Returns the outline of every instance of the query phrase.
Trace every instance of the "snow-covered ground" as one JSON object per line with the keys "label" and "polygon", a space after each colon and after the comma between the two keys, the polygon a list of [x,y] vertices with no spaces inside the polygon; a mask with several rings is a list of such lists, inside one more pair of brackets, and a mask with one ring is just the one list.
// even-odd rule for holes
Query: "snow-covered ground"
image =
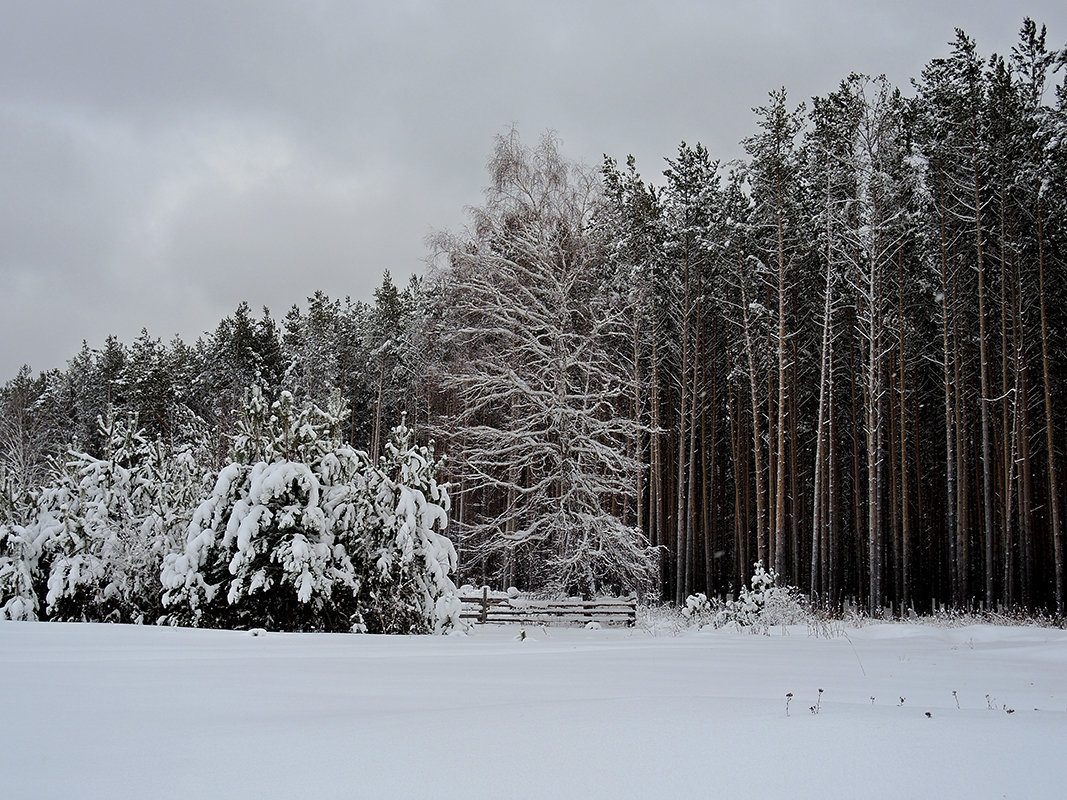
{"label": "snow-covered ground", "polygon": [[469,636],[425,637],[251,633],[128,626],[0,622],[0,796],[12,798],[677,798],[1063,798],[1067,790],[1067,631],[1032,627],[871,625],[831,639],[810,637],[804,627],[764,636],[724,630],[653,635],[645,630],[533,629],[520,641],[515,627],[478,629]]}

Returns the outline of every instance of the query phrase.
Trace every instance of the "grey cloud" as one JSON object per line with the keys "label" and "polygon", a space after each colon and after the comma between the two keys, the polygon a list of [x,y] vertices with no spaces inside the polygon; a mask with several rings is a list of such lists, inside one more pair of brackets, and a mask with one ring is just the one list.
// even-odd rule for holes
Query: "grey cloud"
{"label": "grey cloud", "polygon": [[[282,303],[300,300],[317,287],[335,294],[345,294],[353,284],[363,285],[380,277],[382,268],[390,264],[368,259],[368,254],[387,252],[393,237],[410,234],[403,224],[402,199],[359,180],[315,175],[299,170],[281,170],[242,189],[207,183],[191,194],[174,221],[172,245],[165,258],[174,272],[188,276],[204,288],[212,299],[222,301],[243,297],[276,308]],[[385,216],[386,226],[379,226],[380,217]]]}
{"label": "grey cloud", "polygon": [[114,205],[106,180],[92,159],[85,159],[85,147],[73,131],[30,115],[0,109],[0,178],[3,182],[4,210],[0,217],[0,273],[15,270],[69,270],[74,254],[87,261],[98,261],[105,255],[108,245],[108,206]]}
{"label": "grey cloud", "polygon": [[280,312],[319,288],[337,296],[369,297],[387,267],[399,278],[422,267],[427,232],[462,225],[464,206],[479,201],[493,135],[514,121],[531,141],[546,127],[558,131],[567,154],[595,165],[605,152],[621,158],[632,151],[645,175],[655,180],[680,140],[703,141],[717,157],[735,158],[769,89],[785,84],[796,103],[833,89],[850,71],[883,72],[902,85],[931,58],[944,54],[957,24],[976,37],[983,53],[1009,50],[1024,12],[1049,25],[1053,45],[1067,37],[1067,12],[1058,1],[1036,0],[1022,11],[1009,4],[902,2],[694,2],[382,3],[177,0],[173,2],[60,2],[4,4],[0,16],[0,378],[13,374],[24,360],[41,369],[61,365],[85,338],[98,346],[109,332],[130,339],[145,325],[157,336],[194,338],[243,300]]}

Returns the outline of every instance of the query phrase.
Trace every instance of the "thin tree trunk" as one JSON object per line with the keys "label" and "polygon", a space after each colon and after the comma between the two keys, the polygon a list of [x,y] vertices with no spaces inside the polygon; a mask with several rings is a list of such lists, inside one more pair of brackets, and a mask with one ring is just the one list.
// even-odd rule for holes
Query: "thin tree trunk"
{"label": "thin tree trunk", "polygon": [[[851,461],[852,474],[851,478],[852,494],[852,533],[854,552],[854,562],[846,586],[846,590],[858,593],[863,591],[862,570],[864,551],[864,540],[865,524],[863,520],[864,510],[864,493],[862,488],[861,475],[859,407],[860,402],[857,396],[857,380],[850,382],[851,390],[851,430],[853,431]],[[850,341],[850,374],[856,374],[854,341]]]}
{"label": "thin tree trunk", "polygon": [[384,401],[383,397],[384,389],[384,361],[381,362],[379,371],[376,396],[374,424],[372,434],[372,445],[371,452],[372,460],[377,461],[381,453],[381,434],[383,422],[383,409]]}
{"label": "thin tree trunk", "polygon": [[954,350],[951,333],[953,328],[950,317],[950,289],[948,243],[945,219],[945,198],[944,175],[939,163],[938,174],[939,199],[938,203],[941,267],[941,294],[945,447],[946,501],[946,527],[949,555],[950,590],[953,604],[959,606],[964,590],[959,581],[959,539],[958,492],[956,466],[956,454],[957,420],[955,400],[953,396],[953,378]]}
{"label": "thin tree trunk", "polygon": [[977,131],[974,131],[972,158],[973,196],[975,215],[975,239],[979,298],[979,342],[980,398],[982,448],[983,540],[984,550],[985,596],[987,607],[992,607],[994,600],[994,583],[993,484],[992,424],[989,405],[992,401],[989,383],[989,358],[987,336],[987,320],[983,232],[981,216],[981,199],[977,149]]}
{"label": "thin tree trunk", "polygon": [[839,529],[838,480],[838,451],[836,435],[834,376],[834,339],[830,336],[827,358],[827,385],[826,410],[828,457],[826,466],[827,510],[825,515],[827,519],[822,562],[824,566],[824,574],[823,585],[831,604],[836,608],[840,605],[838,573],[840,560],[838,554]]}
{"label": "thin tree trunk", "polygon": [[802,581],[799,524],[803,511],[798,486],[797,451],[799,438],[797,430],[797,363],[798,359],[796,338],[793,338],[793,351],[790,368],[791,381],[790,385],[788,418],[790,430],[789,451],[790,455],[789,470],[789,516],[791,555],[791,585],[800,585]]}
{"label": "thin tree trunk", "polygon": [[[757,375],[749,316],[749,309],[742,264],[739,260],[738,271],[742,303],[743,336],[746,359],[748,365],[749,391],[752,421],[752,431],[756,502],[756,531],[757,559],[766,563],[767,555],[766,496],[763,469],[762,450],[763,446],[761,433]],[[747,564],[742,568],[747,570]]]}
{"label": "thin tree trunk", "polygon": [[785,390],[787,361],[786,356],[786,283],[785,279],[786,263],[784,232],[784,222],[782,210],[782,188],[779,182],[778,191],[778,208],[776,213],[778,253],[778,328],[777,335],[778,381],[777,419],[776,423],[777,441],[776,447],[775,518],[774,532],[775,538],[775,571],[784,567],[785,555],[785,426],[786,404]]}
{"label": "thin tree trunk", "polygon": [[[1009,274],[1007,254],[1007,240],[1005,182],[1002,164],[998,183],[999,227],[1001,369],[1000,403],[1001,419],[1000,497],[1002,506],[1000,517],[1000,540],[1002,557],[1001,572],[1001,599],[1006,608],[1013,604],[1014,590],[1013,535],[1013,495],[1015,487],[1015,459],[1017,455],[1018,411],[1017,385],[1013,393],[1009,380],[1009,315],[1008,300]],[[1009,404],[1009,395],[1014,395],[1013,400]]]}
{"label": "thin tree trunk", "polygon": [[827,384],[829,380],[828,358],[832,320],[832,309],[831,298],[832,286],[831,259],[828,251],[824,293],[820,354],[819,391],[816,424],[816,444],[813,493],[811,574],[810,593],[813,598],[819,597],[826,589],[825,583],[820,581],[822,564],[821,559],[825,551],[824,517],[823,502],[826,412],[827,398]]}
{"label": "thin tree trunk", "polygon": [[911,526],[908,459],[907,392],[905,352],[903,299],[904,293],[903,248],[898,254],[898,303],[899,413],[899,428],[901,500],[901,594],[902,610],[910,609],[912,604],[912,533]]}
{"label": "thin tree trunk", "polygon": [[668,569],[664,525],[665,510],[664,473],[664,465],[662,451],[662,422],[661,418],[658,358],[658,331],[654,326],[651,357],[652,375],[651,419],[652,429],[651,437],[652,459],[652,483],[650,487],[650,514],[654,515],[654,520],[650,526],[652,544],[659,548],[660,574],[660,592],[664,597],[668,596]]}
{"label": "thin tree trunk", "polygon": [[697,318],[694,326],[696,338],[692,349],[694,362],[691,366],[692,380],[692,389],[690,393],[689,451],[686,529],[686,565],[684,585],[684,593],[686,597],[693,595],[697,555],[697,537],[695,527],[696,520],[697,438],[697,406],[701,393],[699,387],[699,372],[696,361],[701,348],[701,303],[697,300]]}
{"label": "thin tree trunk", "polygon": [[[638,471],[636,477],[636,526],[644,531],[648,531],[645,518],[645,509],[644,504],[645,494],[644,487],[647,470],[647,464],[645,460],[644,435],[639,426],[638,432],[634,438],[634,451],[635,461],[638,465]],[[643,402],[641,382],[640,357],[640,318],[639,313],[635,313],[633,332],[633,419],[640,426],[643,413]]]}
{"label": "thin tree trunk", "polygon": [[689,407],[690,403],[688,371],[689,367],[690,296],[690,266],[687,258],[685,266],[684,287],[684,301],[681,337],[682,341],[680,387],[680,398],[678,414],[678,431],[677,458],[675,540],[675,580],[674,595],[675,603],[680,606],[686,599],[685,593],[689,527],[687,517],[687,485],[686,478],[688,434],[687,428]]}
{"label": "thin tree trunk", "polygon": [[1038,239],[1038,264],[1042,354],[1042,373],[1045,411],[1045,440],[1048,466],[1047,470],[1051,525],[1054,554],[1054,592],[1057,615],[1061,617],[1065,614],[1064,597],[1064,546],[1060,515],[1060,492],[1055,451],[1054,421],[1051,389],[1048,323],[1047,319],[1045,278],[1043,212],[1040,194],[1037,201]]}
{"label": "thin tree trunk", "polygon": [[[956,472],[958,477],[957,496],[958,542],[956,563],[959,574],[958,580],[961,588],[961,604],[972,605],[970,554],[970,482],[968,478],[969,450],[967,409],[964,403],[965,391],[960,344],[959,320],[955,318],[953,332],[953,361],[955,388],[954,395],[956,422],[955,428],[956,436],[955,449],[957,457],[956,464]],[[953,287],[953,303],[955,309],[959,307],[958,291]]]}

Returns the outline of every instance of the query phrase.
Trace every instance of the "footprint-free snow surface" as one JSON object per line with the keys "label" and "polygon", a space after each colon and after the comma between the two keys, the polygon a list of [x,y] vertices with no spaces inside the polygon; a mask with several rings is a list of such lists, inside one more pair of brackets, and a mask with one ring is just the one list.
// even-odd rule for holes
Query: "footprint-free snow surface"
{"label": "footprint-free snow surface", "polygon": [[652,635],[646,630],[529,629],[521,640],[518,627],[485,627],[466,636],[414,637],[236,632],[108,625],[0,622],[0,796],[11,798],[725,798],[1067,798],[1067,631],[1032,627],[871,625],[829,639],[811,637],[803,627],[757,636],[728,629]]}

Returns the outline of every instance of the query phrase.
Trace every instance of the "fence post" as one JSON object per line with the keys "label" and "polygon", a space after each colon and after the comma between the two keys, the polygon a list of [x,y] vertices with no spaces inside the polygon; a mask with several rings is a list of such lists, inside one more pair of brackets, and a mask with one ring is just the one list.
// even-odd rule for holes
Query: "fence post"
{"label": "fence post", "polygon": [[489,605],[488,604],[488,586],[483,586],[482,610],[481,615],[481,623],[483,624],[487,623]]}

